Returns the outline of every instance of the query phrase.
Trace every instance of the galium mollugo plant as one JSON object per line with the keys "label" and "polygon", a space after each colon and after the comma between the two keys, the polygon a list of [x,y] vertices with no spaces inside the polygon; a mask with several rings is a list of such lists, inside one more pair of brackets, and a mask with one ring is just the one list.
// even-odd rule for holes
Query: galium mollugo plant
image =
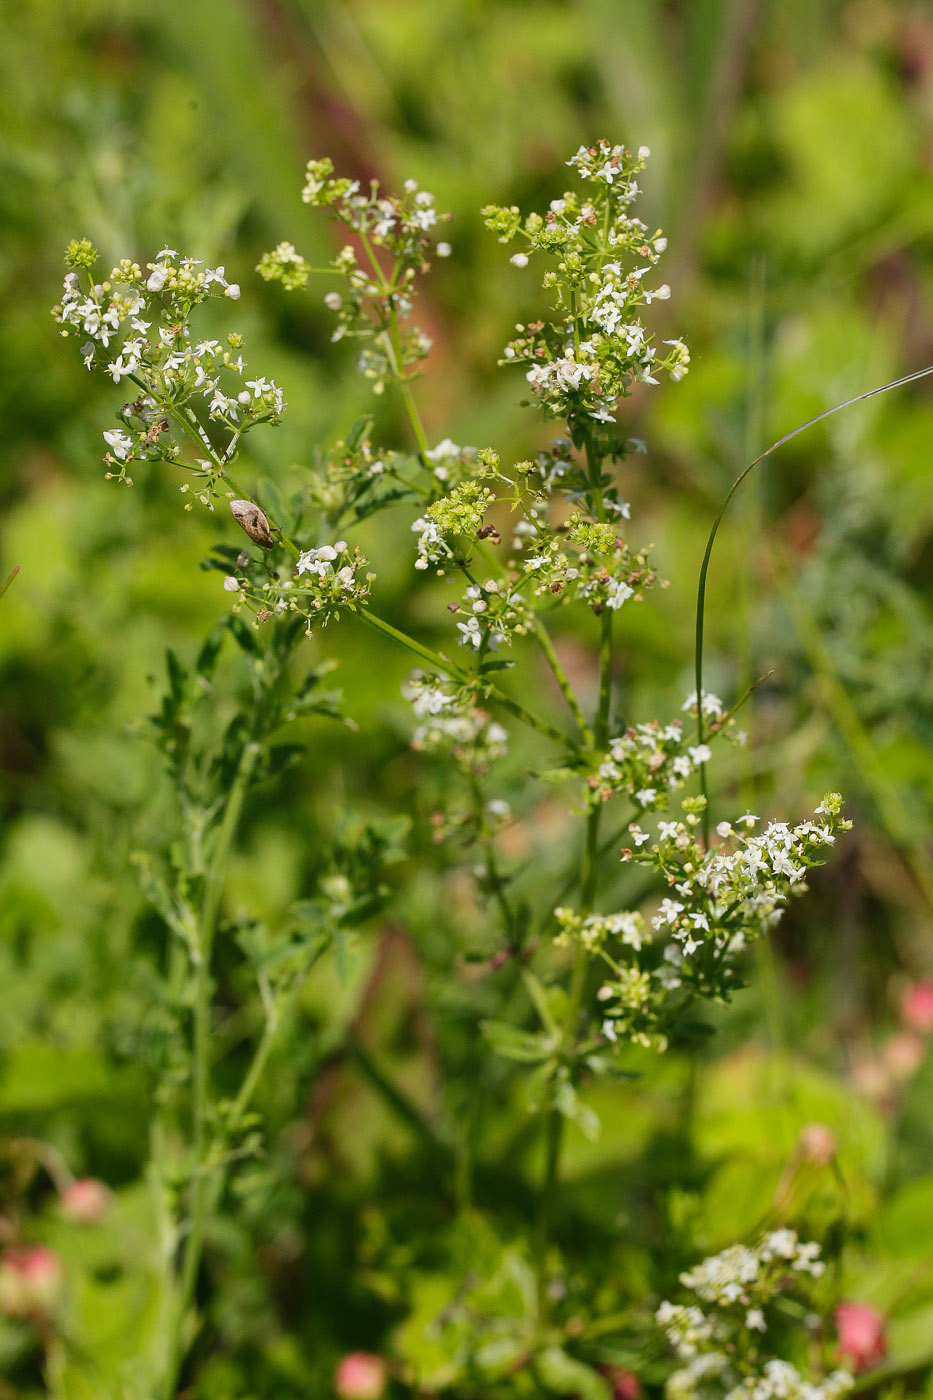
{"label": "galium mollugo plant", "polygon": [[820,1315],[813,1310],[814,1283],[826,1272],[818,1244],[800,1241],[794,1230],[782,1227],[767,1234],[755,1246],[733,1245],[682,1274],[679,1280],[692,1299],[684,1303],[661,1302],[655,1317],[680,1365],[665,1383],[666,1400],[798,1400],[839,1400],[851,1391],[854,1377],[847,1371],[834,1369],[817,1382],[807,1378],[792,1361],[773,1355],[775,1344],[803,1362],[820,1329]]}
{"label": "galium mollugo plant", "polygon": [[[357,342],[357,367],[376,393],[397,392],[412,432],[410,450],[380,446],[368,419],[319,455],[300,492],[266,499],[239,472],[250,432],[276,424],[285,408],[281,388],[245,367],[243,337],[203,338],[198,322],[205,301],[240,296],[224,274],[165,248],[145,267],[127,258],[95,282],[96,253],[84,239],[70,245],[64,294],[55,314],[64,334],[78,336],[85,366],[132,388],[105,437],[107,475],[128,485],[144,466],[184,473],[185,509],[229,503],[231,533],[209,561],[232,605],[191,669],[172,659],[169,691],[153,726],[176,790],[184,838],[168,857],[141,859],[142,884],[174,937],[164,977],[172,1031],[162,1063],[152,1158],[163,1207],[165,1327],[154,1371],[159,1396],[173,1396],[198,1327],[196,1296],[207,1222],[242,1157],[258,1150],[259,1126],[249,1108],[284,1019],[294,1014],[304,978],[383,901],[378,870],[397,855],[397,834],[372,830],[276,933],[223,922],[224,875],[248,791],[294,754],[277,736],[300,713],[339,714],[338,698],[320,688],[326,667],[298,662],[331,622],[363,623],[418,658],[405,691],[413,710],[412,743],[426,761],[452,765],[446,817],[477,852],[477,892],[509,967],[528,993],[524,1016],[488,1016],[481,1026],[491,1051],[521,1066],[544,1135],[543,1178],[527,1258],[526,1316],[494,1322],[520,1393],[537,1365],[553,1367],[560,1322],[560,1263],[550,1234],[567,1120],[594,1137],[600,1126],[585,1096],[593,1078],[625,1074],[633,1049],[659,1052],[687,1033],[695,1000],[726,1001],[741,984],[746,947],[768,933],[847,824],[838,794],[825,795],[810,819],[793,825],[738,813],[709,836],[706,792],[692,793],[720,742],[744,742],[731,707],[699,686],[673,717],[626,716],[613,687],[617,633],[660,580],[646,548],[639,544],[613,469],[644,446],[624,434],[622,406],[635,387],[684,377],[690,356],[682,339],[655,341],[651,306],[671,296],[658,271],[667,242],[633,213],[648,152],[600,142],[570,158],[571,185],[540,214],[491,205],[483,216],[519,271],[539,268],[547,308],[505,345],[501,362],[530,406],[560,426],[553,441],[515,462],[495,449],[429,441],[414,392],[431,344],[412,321],[417,285],[434,255],[450,256],[433,196],[409,179],[399,197],[336,175],[329,159],[309,161],[302,198],[344,227],[347,239],[326,269],[313,268],[285,241],[260,259],[258,273],[290,294],[326,277],[334,340]],[[515,723],[531,729],[542,748],[541,771],[565,791],[581,831],[559,893],[528,896],[507,867],[498,834],[514,818],[496,783]],[[436,650],[379,616],[378,583],[353,534],[378,512],[406,521],[413,582],[432,575],[456,585],[444,647]],[[234,938],[255,979],[257,1041],[238,1092],[222,1099],[215,1084],[217,938]],[[551,635],[555,617],[572,622],[588,610],[599,622],[597,701],[589,712],[567,674]],[[197,724],[225,637],[240,649],[242,678],[225,731]],[[534,648],[553,675],[567,713],[557,724],[525,701]],[[484,1323],[474,1318],[443,1384],[482,1384]],[[656,894],[621,906],[608,889],[621,861],[648,870]],[[398,1378],[419,1381],[402,1357]],[[658,1319],[673,1339],[674,1312]]]}

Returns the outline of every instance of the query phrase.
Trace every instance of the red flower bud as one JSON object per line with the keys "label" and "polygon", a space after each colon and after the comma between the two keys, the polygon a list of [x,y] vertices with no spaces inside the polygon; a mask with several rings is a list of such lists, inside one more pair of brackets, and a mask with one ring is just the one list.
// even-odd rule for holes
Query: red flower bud
{"label": "red flower bud", "polygon": [[933,981],[918,981],[908,988],[901,1001],[901,1018],[904,1025],[909,1029],[928,1036],[933,1030]]}
{"label": "red flower bud", "polygon": [[58,1255],[44,1246],[27,1246],[7,1249],[0,1260],[0,1310],[12,1318],[27,1319],[45,1319],[53,1310],[61,1295],[63,1280],[62,1264]]}
{"label": "red flower bud", "polygon": [[111,1198],[109,1190],[102,1182],[92,1178],[74,1180],[61,1194],[59,1205],[62,1215],[70,1221],[89,1224],[99,1223],[105,1216],[109,1208]]}
{"label": "red flower bud", "polygon": [[340,1400],[379,1400],[384,1393],[386,1382],[386,1363],[381,1356],[363,1352],[356,1352],[344,1356],[338,1364],[335,1377],[335,1388]]}
{"label": "red flower bud", "polygon": [[884,1315],[872,1305],[855,1302],[845,1302],[838,1305],[835,1312],[839,1351],[842,1357],[854,1363],[856,1373],[881,1362],[887,1353],[887,1340]]}

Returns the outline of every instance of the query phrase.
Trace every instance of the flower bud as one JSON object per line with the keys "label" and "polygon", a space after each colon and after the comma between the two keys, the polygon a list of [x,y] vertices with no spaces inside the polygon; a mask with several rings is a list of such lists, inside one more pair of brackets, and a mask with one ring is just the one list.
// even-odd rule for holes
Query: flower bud
{"label": "flower bud", "polygon": [[266,515],[256,504],[247,500],[238,499],[230,501],[230,510],[235,520],[253,541],[266,549],[274,547],[275,541],[271,533]]}
{"label": "flower bud", "polygon": [[872,1305],[854,1302],[843,1302],[836,1307],[835,1317],[840,1355],[854,1363],[856,1373],[881,1362],[887,1353],[887,1340],[884,1315]]}
{"label": "flower bud", "polygon": [[0,1310],[10,1317],[22,1319],[40,1319],[48,1316],[60,1298],[63,1281],[62,1262],[57,1254],[42,1245],[6,1249],[0,1262]]}
{"label": "flower bud", "polygon": [[798,1141],[798,1149],[802,1157],[820,1166],[826,1166],[831,1162],[837,1151],[837,1138],[829,1127],[820,1123],[811,1123],[802,1127]]}
{"label": "flower bud", "polygon": [[110,1205],[111,1196],[106,1186],[94,1177],[74,1180],[61,1194],[59,1205],[62,1216],[73,1222],[87,1224],[98,1224],[106,1215]]}
{"label": "flower bud", "polygon": [[344,1356],[338,1364],[335,1377],[335,1391],[342,1400],[379,1400],[384,1393],[386,1381],[386,1363],[380,1356],[363,1352],[356,1352]]}
{"label": "flower bud", "polygon": [[933,981],[918,981],[909,987],[903,997],[900,1010],[902,1022],[907,1028],[923,1035],[929,1035],[933,1030]]}

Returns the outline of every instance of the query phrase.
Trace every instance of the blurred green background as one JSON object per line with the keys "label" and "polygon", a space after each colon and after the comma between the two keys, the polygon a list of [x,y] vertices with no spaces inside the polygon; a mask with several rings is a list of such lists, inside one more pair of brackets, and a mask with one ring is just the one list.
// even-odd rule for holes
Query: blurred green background
{"label": "blurred green background", "polygon": [[[283,384],[289,406],[282,428],[253,436],[241,479],[290,474],[373,406],[346,346],[331,347],[321,285],[290,297],[253,275],[260,253],[285,238],[320,264],[336,235],[299,201],[305,159],[330,153],[340,171],[395,187],[412,174],[452,213],[453,255],[423,284],[417,318],[435,342],[418,398],[430,434],[524,458],[550,437],[496,359],[513,325],[543,305],[530,274],[512,268],[477,213],[488,201],[541,208],[562,190],[565,158],[596,136],[652,147],[640,216],[668,233],[671,295],[653,325],[691,344],[689,378],[629,400],[629,431],[648,445],[621,473],[639,543],[650,542],[670,588],[624,619],[618,698],[627,721],[674,715],[692,684],[692,606],[707,529],[740,467],[777,436],[842,399],[933,361],[933,19],[928,2],[850,0],[164,0],[152,7],[100,0],[31,0],[0,15],[0,448],[5,487],[0,572],[21,571],[0,605],[3,809],[0,837],[0,1112],[4,1230],[51,1242],[83,1275],[79,1325],[107,1351],[139,1297],[127,1251],[141,1225],[147,1082],[134,1048],[148,989],[128,968],[158,954],[160,931],[134,886],[130,852],[169,840],[171,818],[156,756],[132,729],[154,703],[166,645],[187,656],[226,605],[214,576],[196,568],[215,541],[238,542],[233,522],[184,512],[163,469],[125,490],[103,480],[101,429],[112,426],[120,391],[89,376],[48,315],[59,294],[64,244],[86,234],[109,260],[152,257],[165,243],[225,267],[244,289],[232,322],[246,334],[249,364]],[[707,684],[728,698],[768,672],[745,718],[753,743],[730,763],[718,801],[797,818],[829,787],[844,792],[857,827],[755,965],[752,986],[720,1017],[688,1152],[674,1129],[691,1066],[675,1057],[639,1091],[613,1090],[601,1144],[573,1143],[562,1231],[581,1251],[610,1238],[619,1279],[648,1293],[692,1256],[754,1229],[785,1178],[801,1127],[819,1120],[839,1135],[852,1240],[846,1289],[891,1311],[892,1354],[910,1375],[933,1356],[933,1284],[918,1239],[933,1237],[933,1061],[897,1022],[903,989],[933,971],[931,812],[933,805],[933,406],[926,382],[852,408],[796,440],[751,477],[722,531],[711,577]],[[211,1342],[197,1395],[325,1395],[336,1357],[355,1346],[378,1351],[409,1306],[429,1308],[432,1260],[420,1258],[413,1219],[447,1220],[429,1153],[346,1050],[348,1032],[381,1051],[424,1114],[454,1134],[472,1074],[509,1076],[480,1066],[473,1027],[491,992],[449,971],[492,935],[455,859],[430,852],[435,776],[409,751],[404,660],[347,623],[313,644],[335,658],[358,734],[309,723],[300,775],[250,809],[230,897],[269,919],[312,882],[334,837],[361,819],[414,813],[414,857],[401,873],[401,923],[364,944],[349,985],[322,983],[309,993],[304,1031],[265,1090],[270,1152],[216,1250]],[[440,644],[450,624],[430,584],[412,593],[408,520],[370,532],[380,608]],[[52,1143],[78,1175],[98,1175],[119,1192],[117,1219],[95,1241],[61,1222],[30,1143]],[[489,1121],[478,1206],[521,1221],[535,1167],[534,1134],[499,1167],[515,1112]],[[529,892],[566,828],[542,789],[528,834],[512,853]],[[27,1328],[4,1322],[0,1342],[9,1395],[41,1393],[38,1344]],[[562,654],[585,690],[593,675],[587,619],[561,636]],[[377,402],[377,436],[389,445],[406,442],[395,404]],[[520,744],[502,782],[514,799],[532,754]],[[803,1191],[801,1212],[828,1219],[825,1182]]]}

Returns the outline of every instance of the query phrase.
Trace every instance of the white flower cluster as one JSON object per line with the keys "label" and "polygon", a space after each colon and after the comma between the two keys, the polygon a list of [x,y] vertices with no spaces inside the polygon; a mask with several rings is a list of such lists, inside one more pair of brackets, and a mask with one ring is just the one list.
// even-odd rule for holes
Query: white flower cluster
{"label": "white flower cluster", "polygon": [[721,1306],[736,1304],[749,1308],[756,1299],[760,1300],[764,1286],[777,1286],[780,1274],[788,1269],[819,1279],[825,1271],[825,1264],[820,1258],[820,1246],[812,1242],[801,1242],[793,1229],[781,1228],[770,1233],[754,1248],[736,1244],[707,1259],[681,1275],[680,1282],[703,1301]]}
{"label": "white flower cluster", "polygon": [[296,564],[296,576],[304,581],[291,587],[288,605],[293,609],[308,610],[309,626],[315,619],[325,623],[332,617],[338,616],[341,607],[361,603],[369,594],[373,574],[361,573],[367,561],[357,546],[351,551],[345,541],[339,540],[333,545],[325,544],[301,553]]}
{"label": "white flower cluster", "polygon": [[[324,305],[338,316],[331,340],[352,336],[376,340],[359,355],[359,371],[372,381],[375,392],[381,393],[388,382],[397,381],[428,355],[432,341],[416,327],[403,329],[400,323],[411,314],[415,277],[427,268],[431,235],[448,215],[439,215],[432,192],[420,189],[416,180],[406,180],[401,196],[381,194],[378,182],[373,180],[365,192],[358,180],[335,177],[331,159],[309,160],[302,195],[304,203],[329,209],[338,220],[354,231],[366,252],[361,264],[356,246],[346,243],[330,266],[341,280],[343,291],[331,290],[324,296]],[[287,291],[307,284],[311,269],[290,243],[282,243],[261,258],[256,270],[268,281],[279,281]],[[382,248],[396,265],[389,277],[374,253]],[[451,246],[445,242],[437,244],[438,256],[450,256]]]}
{"label": "white flower cluster", "polygon": [[578,941],[591,953],[599,951],[614,940],[639,952],[651,935],[647,933],[644,919],[640,913],[624,911],[608,915],[594,913],[581,917],[577,912],[564,907],[558,907],[553,911],[560,930],[553,941],[559,946],[568,946],[571,941]]}
{"label": "white flower cluster", "polygon": [[484,654],[498,649],[501,644],[510,644],[514,637],[527,635],[530,625],[530,607],[521,594],[506,581],[488,579],[482,584],[471,584],[456,609],[451,604],[451,609],[459,619],[461,612],[466,615],[466,621],[456,621],[460,645],[467,645]]}
{"label": "white flower cluster", "polygon": [[555,290],[561,321],[518,328],[520,334],[505,348],[505,361],[527,365],[526,382],[548,414],[579,423],[615,423],[617,402],[638,382],[657,384],[660,370],[679,380],[689,367],[689,353],[681,339],[665,341],[666,351],[660,354],[638,315],[641,308],[671,296],[667,283],[651,284],[651,275],[667,246],[667,240],[628,212],[640,189],[635,176],[644,168],[648,152],[643,146],[636,154],[604,141],[578,151],[568,162],[584,184],[583,192],[569,192],[552,201],[545,217],[534,214],[522,221],[518,210],[492,207],[484,211],[487,224],[505,242],[524,236],[529,252],[512,255],[512,264],[523,269],[537,253],[556,256],[559,265],[545,274],[544,287]]}
{"label": "white flower cluster", "polygon": [[[544,543],[532,542],[538,551],[523,560],[524,573],[533,580],[532,591],[536,598],[552,594],[565,602],[581,598],[596,612],[606,608],[617,612],[627,601],[642,597],[644,589],[655,583],[658,576],[649,568],[647,552],[632,553],[611,526],[589,524],[572,528],[565,538],[546,537],[543,526],[537,527]],[[588,529],[608,532],[599,549],[587,538],[578,538]]]}
{"label": "white flower cluster", "polygon": [[666,1382],[666,1400],[839,1400],[852,1388],[852,1376],[837,1370],[819,1380],[806,1380],[791,1362],[764,1355],[771,1304],[779,1293],[785,1293],[791,1279],[819,1278],[824,1269],[818,1244],[800,1241],[793,1230],[782,1228],[767,1235],[756,1247],[732,1246],[681,1275],[680,1282],[704,1304],[661,1302],[655,1317],[681,1366]]}
{"label": "white flower cluster", "polygon": [[420,722],[411,741],[415,750],[434,752],[450,752],[467,771],[483,772],[492,761],[505,755],[508,749],[508,734],[504,727],[495,721],[467,695],[440,677],[415,673],[406,682],[403,693],[412,705],[415,716]]}
{"label": "white flower cluster", "polygon": [[434,521],[420,515],[411,525],[412,532],[418,534],[415,568],[421,571],[427,570],[430,565],[442,566],[454,558],[453,551],[448,544],[439,525]]}
{"label": "white flower cluster", "polygon": [[431,502],[424,514],[412,523],[411,530],[418,535],[416,568],[422,571],[435,564],[439,575],[445,572],[445,565],[456,558],[452,541],[459,539],[471,540],[489,537],[498,542],[498,532],[492,527],[483,527],[485,511],[495,502],[495,495],[484,479],[497,473],[499,457],[488,449],[459,448],[447,439],[425,455],[433,476],[446,493]]}
{"label": "white flower cluster", "polygon": [[[265,376],[246,380],[241,337],[232,333],[224,346],[217,339],[194,337],[189,318],[194,309],[213,295],[239,298],[239,287],[226,279],[224,267],[206,268],[194,257],[179,258],[174,249],[164,248],[145,269],[126,258],[103,281],[83,288],[78,270],[67,273],[61,303],[52,312],[65,333],[88,338],[80,349],[87,369],[103,369],[117,385],[128,379],[137,395],[122,407],[123,427],[103,432],[109,473],[129,483],[125,470],[132,460],[178,460],[181,451],[170,435],[173,424],[194,435],[214,458],[203,463],[209,477],[217,463],[201,414],[227,428],[231,435],[221,458],[229,462],[243,433],[260,421],[277,422],[285,408],[281,389]],[[88,245],[72,245],[81,256],[80,267],[90,270],[97,253]]]}
{"label": "white flower cluster", "polygon": [[[619,794],[626,794],[643,810],[666,808],[671,793],[681,787],[711,755],[708,745],[695,745],[685,739],[681,722],[676,720],[664,726],[657,721],[637,724],[610,741],[608,753],[591,779],[590,785],[596,799],[604,801]],[[629,828],[636,845],[649,839],[636,824]]]}
{"label": "white flower cluster", "polygon": [[259,623],[285,612],[306,616],[308,636],[314,624],[326,625],[331,619],[338,618],[342,609],[359,607],[370,594],[374,574],[363,571],[367,561],[358,548],[351,549],[344,540],[339,540],[333,545],[326,544],[302,552],[297,560],[294,578],[269,577],[267,571],[248,566],[243,574],[226,578],[223,587],[237,595],[236,607],[245,604],[255,610]]}
{"label": "white flower cluster", "polygon": [[[849,829],[851,824],[839,818],[843,799],[837,794],[827,794],[815,811],[814,818],[792,827],[784,822],[770,822],[761,835],[749,834],[759,819],[750,812],[738,820],[745,832],[724,821],[716,828],[724,843],[707,852],[696,844],[696,815],[689,815],[687,821],[660,822],[656,841],[633,856],[629,850],[623,856],[657,868],[672,886],[675,897],[664,897],[651,923],[656,930],[669,932],[685,960],[712,944],[718,961],[741,950],[747,942],[764,934],[778,922],[790,893],[802,891],[807,870],[819,863],[823,849],[834,844],[836,832]],[[640,845],[651,839],[637,827],[632,834]]]}

